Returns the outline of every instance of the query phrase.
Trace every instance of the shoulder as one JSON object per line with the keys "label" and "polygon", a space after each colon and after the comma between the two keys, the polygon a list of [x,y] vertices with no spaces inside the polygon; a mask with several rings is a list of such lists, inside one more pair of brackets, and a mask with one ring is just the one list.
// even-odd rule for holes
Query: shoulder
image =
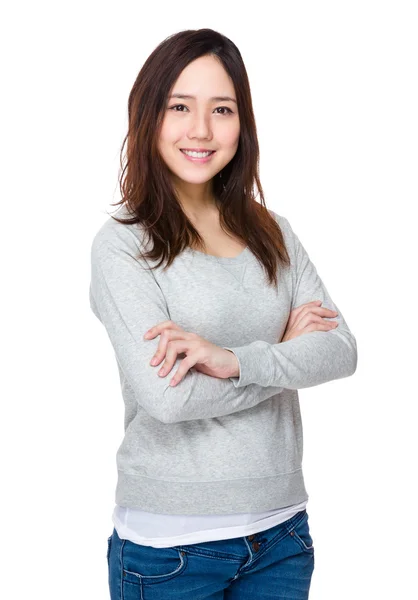
{"label": "shoulder", "polygon": [[[105,221],[96,232],[93,237],[91,244],[91,248],[92,254],[99,255],[105,254],[108,250],[113,252],[116,251],[126,252],[136,256],[143,250],[145,242],[145,229],[139,224],[122,224],[111,216],[105,220]],[[125,219],[131,217],[123,207],[114,213],[115,218]]]}
{"label": "shoulder", "polygon": [[288,220],[285,216],[279,214],[271,209],[268,209],[269,212],[274,219],[275,219],[279,226],[285,238],[289,238],[289,239],[293,237],[293,231],[290,224]]}
{"label": "shoulder", "polygon": [[92,267],[109,268],[115,269],[124,268],[127,264],[135,268],[136,273],[149,270],[150,264],[144,255],[147,251],[149,246],[145,241],[146,236],[146,231],[144,227],[137,223],[133,224],[125,224],[115,220],[113,216],[123,219],[132,217],[126,211],[120,209],[112,214],[114,215],[106,219],[96,232],[93,237],[90,248],[90,258]]}
{"label": "shoulder", "polygon": [[269,212],[275,219],[279,224],[279,225],[283,225],[282,224],[286,226],[289,225],[287,218],[282,215],[279,214],[271,209],[268,209]]}
{"label": "shoulder", "polygon": [[270,209],[268,209],[270,213],[275,219],[279,226],[283,236],[284,243],[289,254],[290,260],[293,265],[297,262],[297,255],[298,251],[299,239],[295,233],[288,219],[283,215],[281,215]]}

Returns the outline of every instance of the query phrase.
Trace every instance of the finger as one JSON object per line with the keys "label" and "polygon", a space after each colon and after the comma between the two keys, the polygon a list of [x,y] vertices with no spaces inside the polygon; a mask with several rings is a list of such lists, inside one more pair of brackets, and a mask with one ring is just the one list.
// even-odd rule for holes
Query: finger
{"label": "finger", "polygon": [[309,312],[301,317],[296,326],[298,328],[302,329],[311,323],[319,323],[333,327],[336,322],[331,320],[325,321],[323,317],[313,312]]}
{"label": "finger", "polygon": [[149,339],[151,339],[158,335],[165,329],[170,328],[168,329],[182,330],[182,328],[170,320],[169,320],[158,324],[150,329],[144,334],[144,338]]}
{"label": "finger", "polygon": [[335,326],[329,326],[328,323],[315,323],[307,326],[304,330],[304,331],[308,332],[320,330],[323,331],[329,331],[337,328],[338,327],[338,323],[334,322],[328,322],[331,323],[335,323]]}
{"label": "finger", "polygon": [[310,315],[308,314],[314,315],[312,314],[318,315],[323,318],[333,318],[337,316],[339,316],[338,315],[337,311],[323,307],[312,307],[307,310],[301,312],[301,316]]}
{"label": "finger", "polygon": [[196,340],[191,337],[186,338],[172,341],[169,341],[167,347],[165,360],[161,368],[158,372],[158,376],[166,376],[171,370],[179,354],[185,353],[187,356],[195,350],[196,346]]}
{"label": "finger", "polygon": [[316,300],[306,303],[303,304],[298,307],[294,308],[292,312],[296,313],[294,314],[299,314],[301,311],[307,307],[309,307],[314,306],[312,305],[318,306],[322,304],[322,301],[320,300]]}
{"label": "finger", "polygon": [[181,361],[178,369],[170,381],[169,385],[174,386],[178,384],[185,376],[190,369],[198,362],[196,357],[189,355]]}
{"label": "finger", "polygon": [[290,312],[290,316],[288,322],[288,326],[292,327],[294,323],[298,321],[302,313],[313,308],[314,306],[319,307],[322,302],[321,300],[316,300],[303,304],[295,308]]}
{"label": "finger", "polygon": [[307,305],[302,305],[291,312],[293,312],[297,315],[303,312],[305,313],[313,311],[318,312],[319,314],[323,314],[325,313],[319,311],[324,311],[329,314],[333,314],[337,315],[338,314],[335,310],[324,307],[319,305],[323,302],[321,301],[315,301],[313,302],[305,304]]}
{"label": "finger", "polygon": [[293,322],[293,324],[298,326],[301,324],[306,325],[307,322],[306,319],[310,315],[316,315],[323,318],[335,318],[338,314],[337,312],[330,309],[324,307],[314,306],[310,306],[300,312],[296,317]]}
{"label": "finger", "polygon": [[168,343],[175,340],[188,339],[190,335],[189,333],[182,330],[166,329],[161,332],[159,343],[156,351],[150,362],[150,365],[155,366],[159,365],[161,361],[166,357]]}

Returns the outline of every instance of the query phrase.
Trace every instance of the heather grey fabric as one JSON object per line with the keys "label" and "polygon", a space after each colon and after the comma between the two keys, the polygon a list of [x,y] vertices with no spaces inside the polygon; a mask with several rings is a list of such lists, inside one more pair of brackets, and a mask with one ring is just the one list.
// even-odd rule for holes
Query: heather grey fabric
{"label": "heather grey fabric", "polygon": [[[308,255],[286,218],[270,211],[281,227],[292,264],[290,268],[279,268],[277,288],[268,285],[264,270],[248,247],[237,257],[216,257],[187,248],[167,270],[147,270],[144,258],[135,258],[141,248],[148,248],[141,225],[121,225],[109,217],[96,234],[91,247],[90,305],[94,313],[104,326],[116,357],[125,408],[125,434],[116,456],[118,478],[115,499],[117,504],[156,513],[175,514],[228,514],[236,512],[258,512],[292,505],[308,499],[302,471],[303,439],[298,390],[352,375],[358,366],[356,341],[339,309],[332,300]],[[162,379],[157,373],[161,366],[153,367],[149,364],[161,338],[144,340],[143,335],[151,327],[169,319],[215,344],[233,351],[240,364],[240,376],[227,379],[213,378],[192,368],[176,387],[168,384],[185,355],[180,355],[170,373]],[[314,331],[280,344],[291,309],[313,300],[322,300],[322,306],[336,310],[338,327],[331,331]],[[115,216],[127,214],[122,206]]]}

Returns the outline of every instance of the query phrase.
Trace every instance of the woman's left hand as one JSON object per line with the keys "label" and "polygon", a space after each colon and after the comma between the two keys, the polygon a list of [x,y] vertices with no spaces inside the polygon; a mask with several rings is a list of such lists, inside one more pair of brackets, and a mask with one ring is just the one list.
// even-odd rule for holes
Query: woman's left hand
{"label": "woman's left hand", "polygon": [[157,367],[165,357],[164,363],[158,374],[163,377],[170,372],[179,354],[185,353],[186,357],[182,360],[177,371],[169,383],[173,386],[183,379],[189,369],[194,366],[197,370],[210,376],[224,379],[239,376],[239,365],[238,360],[233,352],[226,350],[191,332],[187,332],[171,321],[165,321],[152,328],[144,335],[144,339],[152,339],[160,334],[160,340],[157,350],[150,364]]}

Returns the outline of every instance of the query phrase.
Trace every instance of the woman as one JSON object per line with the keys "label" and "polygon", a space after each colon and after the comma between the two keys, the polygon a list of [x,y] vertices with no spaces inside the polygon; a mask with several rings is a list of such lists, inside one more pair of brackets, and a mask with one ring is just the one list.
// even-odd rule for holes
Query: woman
{"label": "woman", "polygon": [[[113,517],[114,529],[108,540],[109,587],[112,599],[220,599],[307,598],[315,561],[306,508],[308,498],[302,472],[303,439],[298,389],[353,375],[357,362],[356,340],[329,295],[307,253],[286,218],[266,208],[258,173],[259,152],[248,78],[239,50],[229,39],[212,29],[186,30],[167,38],[152,52],[139,73],[129,97],[129,125],[126,161],[121,184],[122,198],[118,212],[104,223],[93,240],[90,297],[92,310],[105,327],[117,359],[125,407],[125,435],[117,453],[118,476]],[[255,201],[254,184],[258,187],[261,203]]]}

